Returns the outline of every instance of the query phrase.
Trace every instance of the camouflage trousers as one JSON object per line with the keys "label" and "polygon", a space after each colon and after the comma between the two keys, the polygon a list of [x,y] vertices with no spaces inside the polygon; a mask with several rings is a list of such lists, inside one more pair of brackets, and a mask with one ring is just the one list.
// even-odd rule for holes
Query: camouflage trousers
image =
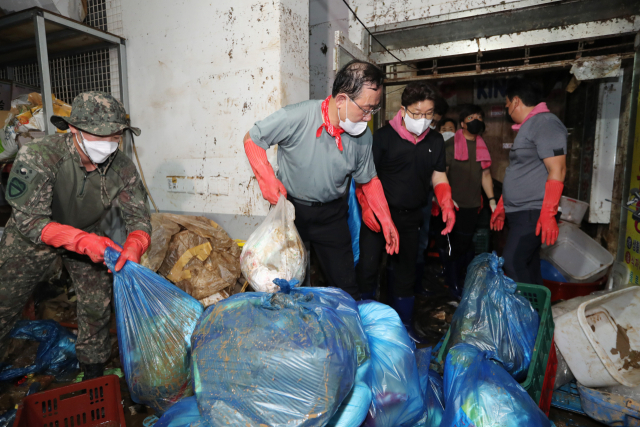
{"label": "camouflage trousers", "polygon": [[76,351],[79,362],[87,364],[104,363],[109,359],[111,351],[109,335],[110,307],[112,291],[112,279],[105,265],[92,262],[88,256],[80,255],[67,251],[63,251],[43,244],[37,245],[29,241],[20,234],[14,226],[7,226],[0,242],[0,357],[5,354],[8,342],[8,334],[19,319],[25,305],[38,283],[59,254],[62,254],[63,262],[73,282],[77,297],[78,331]]}

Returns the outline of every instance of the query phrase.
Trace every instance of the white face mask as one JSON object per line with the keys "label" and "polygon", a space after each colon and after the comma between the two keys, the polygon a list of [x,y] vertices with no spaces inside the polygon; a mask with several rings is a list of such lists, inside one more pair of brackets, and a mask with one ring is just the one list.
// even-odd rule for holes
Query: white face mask
{"label": "white face mask", "polygon": [[406,129],[413,134],[418,136],[425,132],[430,126],[432,119],[420,118],[422,119],[414,119],[409,116],[405,108],[405,113],[404,120]]}
{"label": "white face mask", "polygon": [[348,108],[349,100],[347,100],[346,105],[347,105],[346,109],[346,113],[345,117],[346,121],[342,121],[340,118],[339,125],[344,131],[353,136],[357,136],[361,134],[366,130],[367,126],[367,122],[362,121],[353,123],[348,117]]}
{"label": "white face mask", "polygon": [[445,141],[446,141],[455,136],[455,133],[450,131],[446,131],[448,132],[443,132],[442,135]]}
{"label": "white face mask", "polygon": [[83,143],[79,144],[83,152],[96,164],[101,164],[113,153],[118,149],[118,142],[116,142],[105,140],[98,140],[90,141],[84,138],[84,136],[81,131],[80,133]]}

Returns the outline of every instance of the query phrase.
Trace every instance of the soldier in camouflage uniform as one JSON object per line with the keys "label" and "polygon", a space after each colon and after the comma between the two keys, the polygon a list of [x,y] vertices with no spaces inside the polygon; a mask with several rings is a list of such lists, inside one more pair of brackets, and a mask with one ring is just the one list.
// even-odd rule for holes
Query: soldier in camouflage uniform
{"label": "soldier in camouflage uniform", "polygon": [[[110,353],[109,327],[112,278],[104,264],[104,251],[108,246],[122,252],[115,268],[118,272],[127,260],[138,262],[149,245],[151,228],[147,195],[134,164],[117,146],[121,136],[127,128],[138,136],[141,130],[129,126],[125,111],[121,103],[108,94],[99,92],[85,92],[74,99],[70,117],[53,116],[50,121],[61,130],[70,129],[70,133],[53,135],[22,147],[16,157],[8,182],[5,197],[13,209],[0,243],[0,356],[6,352],[8,336],[38,281],[60,253],[74,285],[78,300],[78,336],[76,346],[77,356],[87,379],[102,375]],[[128,236],[122,250],[101,232],[99,225],[115,198],[120,205]]]}

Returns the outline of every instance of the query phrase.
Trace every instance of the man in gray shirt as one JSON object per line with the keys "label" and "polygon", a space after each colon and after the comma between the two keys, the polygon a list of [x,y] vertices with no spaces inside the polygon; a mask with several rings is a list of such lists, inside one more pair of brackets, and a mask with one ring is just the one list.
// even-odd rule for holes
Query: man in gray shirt
{"label": "man in gray shirt", "polygon": [[507,88],[506,107],[508,113],[516,124],[512,128],[518,132],[510,153],[510,163],[505,174],[503,186],[503,194],[491,218],[491,229],[501,231],[506,216],[509,226],[509,232],[503,254],[505,259],[504,268],[506,274],[517,282],[542,285],[539,251],[541,244],[554,245],[558,236],[558,228],[555,217],[563,190],[566,168],[567,129],[555,115],[549,112],[546,103],[542,102],[542,90],[536,83],[522,79],[512,80]]}
{"label": "man in gray shirt", "polygon": [[[347,221],[348,203],[343,196],[347,190],[350,177],[363,186],[365,196],[381,224],[387,245],[387,253],[398,253],[399,244],[398,233],[393,223],[380,181],[377,177],[372,155],[372,136],[366,124],[379,109],[384,72],[374,65],[360,61],[352,61],[343,67],[336,75],[331,95],[324,100],[310,100],[281,109],[254,125],[244,137],[245,151],[264,198],[275,205],[280,195],[287,197],[297,210],[295,224],[304,242],[312,245],[330,286],[342,288],[355,298],[359,298],[355,277],[354,261]],[[278,144],[278,172],[277,178],[266,156],[266,149]]]}

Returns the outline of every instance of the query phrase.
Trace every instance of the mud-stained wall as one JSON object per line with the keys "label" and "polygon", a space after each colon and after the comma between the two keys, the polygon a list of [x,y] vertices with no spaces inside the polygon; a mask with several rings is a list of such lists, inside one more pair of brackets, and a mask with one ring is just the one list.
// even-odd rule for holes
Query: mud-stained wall
{"label": "mud-stained wall", "polygon": [[[262,1],[254,0],[230,0],[177,2],[162,0],[140,0],[122,2],[124,35],[127,39],[128,74],[132,123],[142,129],[142,134],[136,141],[146,179],[158,207],[164,211],[228,215],[233,217],[266,215],[268,203],[263,200],[243,149],[243,137],[253,124],[285,105],[307,100],[309,96],[309,71],[308,60],[309,38],[309,1],[289,0]],[[269,150],[269,158],[275,164],[275,150]]]}

